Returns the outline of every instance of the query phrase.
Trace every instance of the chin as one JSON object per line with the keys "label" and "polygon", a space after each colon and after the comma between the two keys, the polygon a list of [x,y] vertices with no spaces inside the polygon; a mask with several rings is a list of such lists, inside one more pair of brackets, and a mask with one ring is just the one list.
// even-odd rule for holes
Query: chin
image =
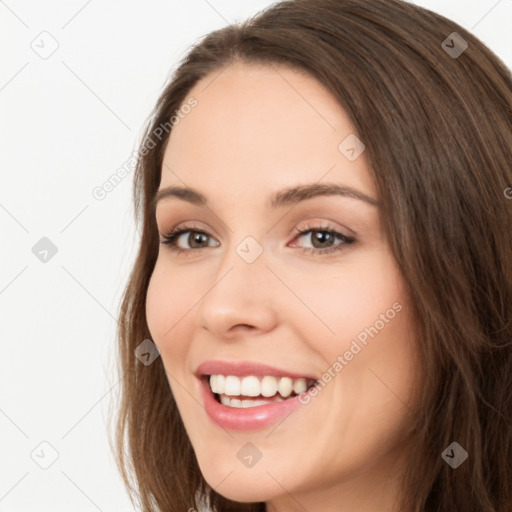
{"label": "chin", "polygon": [[[283,493],[283,490],[266,470],[267,468],[263,466],[259,468],[234,468],[231,463],[213,465],[207,462],[206,466],[199,464],[203,477],[212,489],[219,494],[228,499],[242,503],[265,502]],[[275,476],[278,481],[283,480],[276,474]]]}

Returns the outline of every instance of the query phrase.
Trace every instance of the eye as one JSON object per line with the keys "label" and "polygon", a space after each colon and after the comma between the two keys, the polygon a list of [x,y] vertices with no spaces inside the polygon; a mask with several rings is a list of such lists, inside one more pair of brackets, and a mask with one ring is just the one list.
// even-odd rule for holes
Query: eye
{"label": "eye", "polygon": [[[335,251],[344,250],[348,244],[349,245],[355,242],[355,238],[351,236],[348,236],[328,226],[308,226],[303,229],[297,229],[295,232],[296,236],[294,240],[304,237],[307,241],[308,237],[311,241],[312,247],[302,247],[302,251],[323,254],[331,253]],[[337,244],[335,242],[337,238],[341,242]]]}
{"label": "eye", "polygon": [[[304,237],[305,238],[309,237],[312,242],[312,247],[301,247],[300,249],[305,252],[311,252],[321,254],[326,254],[336,251],[343,250],[346,246],[355,242],[355,238],[344,234],[328,226],[308,226],[301,230],[299,228],[294,232],[295,236],[294,240]],[[207,232],[193,226],[181,226],[162,236],[160,243],[169,246],[170,249],[178,254],[184,253],[186,254],[211,246],[218,246],[218,244],[208,244],[208,240],[213,240]],[[188,247],[180,247],[180,241],[190,245]],[[336,239],[340,242],[335,243]]]}
{"label": "eye", "polygon": [[[187,252],[208,247],[202,244],[210,238],[209,234],[202,230],[191,226],[183,226],[181,227],[175,228],[167,234],[162,236],[160,243],[169,246],[169,248],[177,253]],[[191,244],[191,248],[186,247],[184,248],[179,246],[180,240],[181,239],[187,243]],[[188,234],[188,236],[184,237],[183,235]],[[197,243],[199,247],[196,246]]]}

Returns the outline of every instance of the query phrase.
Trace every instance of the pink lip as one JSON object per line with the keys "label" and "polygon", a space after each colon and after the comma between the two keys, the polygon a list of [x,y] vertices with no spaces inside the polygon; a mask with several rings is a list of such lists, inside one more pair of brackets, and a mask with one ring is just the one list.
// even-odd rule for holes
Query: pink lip
{"label": "pink lip", "polygon": [[302,378],[318,380],[310,375],[300,374],[268,365],[247,361],[238,361],[234,362],[210,360],[200,364],[194,373],[198,379],[202,397],[207,414],[213,422],[225,429],[238,430],[254,430],[264,428],[276,422],[290,414],[302,405],[299,399],[305,393],[283,401],[249,408],[233,408],[217,402],[209,386],[207,376],[220,374],[237,376],[241,377],[251,375],[259,377],[267,375],[278,377]]}
{"label": "pink lip", "polygon": [[287,376],[294,379],[299,378],[303,378],[317,380],[317,378],[309,375],[300,374],[268,365],[247,361],[240,361],[234,362],[210,360],[201,363],[195,371],[195,376],[200,377],[206,375],[213,375],[217,374],[239,376],[247,376],[251,375],[256,376],[267,376],[283,377]]}
{"label": "pink lip", "polygon": [[200,382],[201,393],[207,414],[213,422],[225,429],[236,430],[255,430],[267,427],[290,414],[302,405],[299,399],[300,395],[282,402],[276,402],[249,408],[232,408],[217,402],[207,382],[207,377],[199,378]]}

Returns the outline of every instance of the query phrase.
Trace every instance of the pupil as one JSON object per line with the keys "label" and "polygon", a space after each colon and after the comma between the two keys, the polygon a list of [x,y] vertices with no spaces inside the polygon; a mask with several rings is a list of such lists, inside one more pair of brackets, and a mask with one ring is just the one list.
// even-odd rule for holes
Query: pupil
{"label": "pupil", "polygon": [[202,238],[206,235],[204,235],[200,233],[195,233],[197,234],[192,234],[193,241],[194,242],[190,245],[193,246],[195,245],[193,244],[197,242],[200,246],[201,242],[201,238]]}
{"label": "pupil", "polygon": [[[318,241],[321,243],[325,243],[326,240],[321,240],[324,239],[328,239],[332,236],[330,233],[326,232],[317,232],[315,238],[314,236],[314,241]],[[312,244],[315,245],[315,244],[316,243]]]}

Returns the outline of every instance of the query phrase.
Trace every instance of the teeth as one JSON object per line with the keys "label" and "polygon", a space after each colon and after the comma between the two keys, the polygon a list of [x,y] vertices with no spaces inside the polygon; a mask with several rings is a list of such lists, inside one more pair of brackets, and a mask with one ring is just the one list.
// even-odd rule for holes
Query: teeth
{"label": "teeth", "polygon": [[232,398],[231,401],[230,405],[231,407],[242,408],[242,401],[238,399]]}
{"label": "teeth", "polygon": [[278,390],[282,397],[287,397],[291,394],[293,387],[293,381],[291,378],[287,377],[282,377],[284,378],[281,378],[278,384]]}
{"label": "teeth", "polygon": [[[294,379],[287,377],[277,378],[273,376],[265,376],[261,378],[254,376],[246,376],[241,379],[236,376],[211,375],[209,380],[210,386],[213,392],[221,396],[221,402],[224,396],[225,400],[229,400],[228,396],[235,397],[245,396],[250,397],[256,397],[260,396],[268,398],[272,397],[278,393],[283,398],[288,398],[292,393],[297,394],[303,393],[308,387],[308,383],[305,378],[300,378]],[[232,399],[229,405],[233,407],[249,407],[258,401],[252,400],[248,401],[239,399],[240,404],[235,400],[235,406]],[[243,402],[248,402],[245,406]]]}
{"label": "teeth", "polygon": [[304,392],[307,390],[307,386],[306,379],[302,378],[298,379],[296,379],[293,384],[293,389],[294,393],[299,394]]}
{"label": "teeth", "polygon": [[231,398],[221,393],[220,397],[221,403],[226,406],[237,408],[247,408],[259,406],[264,405],[275,402],[281,402],[285,400],[278,394],[276,398],[263,400],[262,399],[256,400],[242,400],[235,398]]}
{"label": "teeth", "polygon": [[241,394],[246,396],[255,397],[260,395],[260,382],[258,378],[254,376],[249,376],[243,378],[241,382]]}
{"label": "teeth", "polygon": [[261,395],[265,397],[270,397],[275,395],[277,391],[277,382],[275,377],[270,376],[266,376],[262,378],[260,386],[261,390]]}
{"label": "teeth", "polygon": [[225,376],[223,375],[212,375],[210,379],[210,384],[211,388],[214,393],[219,393],[219,389],[220,391],[224,390],[225,384]]}
{"label": "teeth", "polygon": [[220,389],[219,385],[219,381],[217,380],[218,389],[217,393],[223,393],[227,395],[234,396],[239,396],[241,393],[241,383],[239,378],[235,376],[225,376],[224,390]]}

